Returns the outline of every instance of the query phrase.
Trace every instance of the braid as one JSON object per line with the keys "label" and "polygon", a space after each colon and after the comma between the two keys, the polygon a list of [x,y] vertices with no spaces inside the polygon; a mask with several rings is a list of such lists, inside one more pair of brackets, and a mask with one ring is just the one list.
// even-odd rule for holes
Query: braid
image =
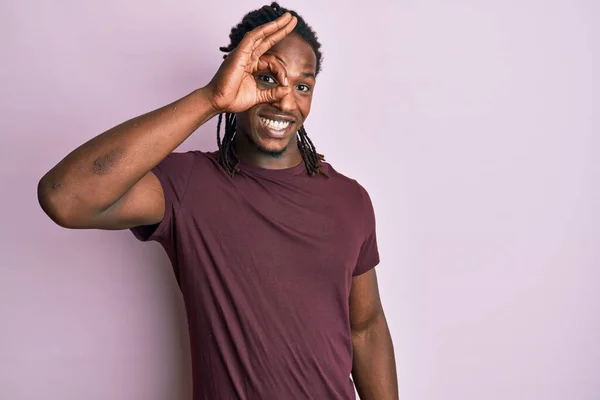
{"label": "braid", "polygon": [[232,177],[239,170],[239,161],[235,152],[234,145],[234,140],[236,132],[236,116],[232,113],[225,113],[225,133],[222,141],[220,133],[223,114],[219,114],[217,128],[218,156],[218,161]]}
{"label": "braid", "polygon": [[[232,29],[229,36],[230,42],[229,46],[220,47],[221,51],[227,53],[222,57],[224,58],[238,46],[245,34],[260,26],[272,21],[282,16],[285,12],[289,12],[299,20],[293,31],[308,43],[314,51],[317,60],[316,69],[316,74],[320,73],[322,60],[321,45],[318,41],[317,35],[301,16],[294,11],[280,7],[278,3],[274,2],[270,5],[266,5],[245,15],[240,23]],[[223,114],[219,114],[217,128],[218,160],[222,167],[232,176],[239,171],[239,160],[235,152],[234,140],[236,133],[236,116],[232,113],[225,113],[225,122],[224,135],[221,139],[221,129]],[[321,169],[324,156],[316,152],[316,148],[308,136],[303,125],[297,133],[298,147],[305,163],[308,175],[313,176],[318,173],[325,175]]]}
{"label": "braid", "polygon": [[303,125],[298,132],[298,145],[306,166],[308,174],[312,176],[318,173],[325,175],[321,169],[322,161],[324,161],[324,156],[316,151],[314,144],[308,136]]}

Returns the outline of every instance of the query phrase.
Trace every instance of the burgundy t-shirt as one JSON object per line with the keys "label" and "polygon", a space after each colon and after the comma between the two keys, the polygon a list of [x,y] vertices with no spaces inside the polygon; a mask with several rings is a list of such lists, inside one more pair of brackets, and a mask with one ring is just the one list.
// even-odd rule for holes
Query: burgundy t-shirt
{"label": "burgundy t-shirt", "polygon": [[166,203],[164,219],[158,225],[133,228],[133,233],[141,240],[156,240],[162,244],[170,258],[183,295],[188,317],[191,342],[194,400],[243,399],[248,400],[355,399],[353,383],[351,379],[352,347],[349,313],[349,296],[352,278],[375,267],[379,262],[373,208],[367,191],[355,181],[344,176],[325,163],[324,170],[328,176],[308,176],[304,163],[288,169],[270,170],[243,163],[239,173],[232,177],[217,163],[216,153],[193,152],[171,154],[153,170],[163,186]]}

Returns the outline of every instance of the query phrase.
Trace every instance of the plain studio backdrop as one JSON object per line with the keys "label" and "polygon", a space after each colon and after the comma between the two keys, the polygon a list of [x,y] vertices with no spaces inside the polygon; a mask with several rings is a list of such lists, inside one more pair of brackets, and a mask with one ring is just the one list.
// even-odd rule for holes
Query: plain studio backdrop
{"label": "plain studio backdrop", "polygon": [[[319,34],[325,58],[306,129],[320,150],[339,171],[359,180],[371,194],[376,211],[381,259],[378,273],[382,298],[394,340],[402,400],[596,400],[600,398],[600,340],[599,133],[597,64],[599,4],[596,0],[420,1],[357,1],[289,0],[281,5],[298,10]],[[178,400],[190,395],[189,345],[181,299],[166,256],[158,244],[139,244],[129,232],[69,231],[54,225],[38,206],[35,188],[40,177],[73,148],[122,121],[172,101],[207,83],[223,58],[217,47],[229,44],[228,31],[248,11],[265,3],[257,1],[105,0],[101,2],[33,0],[3,0],[0,6],[1,83],[0,154],[0,398],[8,400]],[[216,124],[214,119],[193,135],[179,150],[216,148]]]}

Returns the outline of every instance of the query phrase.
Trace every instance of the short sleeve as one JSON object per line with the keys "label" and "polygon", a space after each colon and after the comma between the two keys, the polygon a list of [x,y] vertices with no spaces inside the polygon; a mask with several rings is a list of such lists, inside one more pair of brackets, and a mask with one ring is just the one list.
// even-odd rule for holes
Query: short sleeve
{"label": "short sleeve", "polygon": [[374,210],[370,197],[365,189],[361,187],[361,191],[363,200],[363,222],[365,238],[364,242],[362,244],[353,276],[357,276],[367,272],[379,264],[380,261],[377,242],[376,226],[376,222]]}
{"label": "short sleeve", "polygon": [[165,210],[163,218],[160,223],[153,225],[141,226],[130,228],[136,238],[142,241],[157,241],[165,245],[171,242],[174,234],[174,226],[175,214],[178,210],[183,200],[186,193],[194,166],[196,157],[194,152],[187,152],[183,153],[172,153],[151,170],[159,181],[163,190],[165,201]]}

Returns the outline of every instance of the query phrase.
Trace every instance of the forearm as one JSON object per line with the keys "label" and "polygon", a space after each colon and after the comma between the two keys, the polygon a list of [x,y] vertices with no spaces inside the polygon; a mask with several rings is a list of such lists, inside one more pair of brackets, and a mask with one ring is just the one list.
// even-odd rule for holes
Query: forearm
{"label": "forearm", "polygon": [[46,203],[47,208],[65,207],[76,204],[77,208],[102,211],[122,197],[136,182],[176,148],[200,126],[215,115],[205,91],[201,89],[193,92],[183,98],[161,108],[127,121],[97,136],[73,151],[48,172],[41,180],[38,187],[38,194],[42,203]]}
{"label": "forearm", "polygon": [[399,396],[393,345],[385,317],[382,311],[368,327],[359,332],[353,332],[353,361],[352,376],[361,400],[397,400]]}

